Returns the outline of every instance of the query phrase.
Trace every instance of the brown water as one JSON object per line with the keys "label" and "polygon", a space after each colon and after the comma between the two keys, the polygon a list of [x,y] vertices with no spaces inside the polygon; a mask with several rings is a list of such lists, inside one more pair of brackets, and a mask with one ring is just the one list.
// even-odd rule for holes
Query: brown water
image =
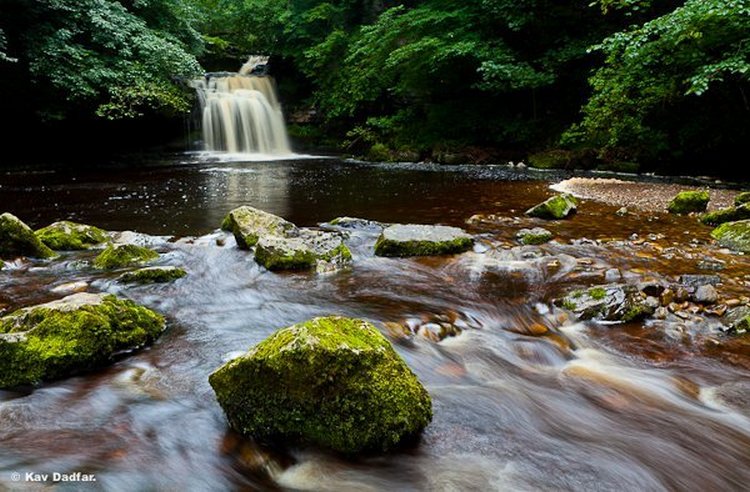
{"label": "brown water", "polygon": [[[750,345],[717,332],[718,320],[668,325],[658,321],[622,326],[574,323],[550,306],[551,299],[570,288],[604,283],[603,271],[617,266],[628,279],[698,273],[697,262],[707,256],[727,261],[720,290],[724,298],[745,295],[750,261],[711,246],[707,230],[691,219],[650,212],[617,217],[614,206],[583,202],[573,220],[547,224],[523,217],[522,211],[546,197],[557,175],[519,173],[503,168],[362,165],[329,160],[259,163],[205,163],[185,155],[173,160],[92,171],[48,169],[0,174],[2,207],[37,227],[64,218],[115,230],[133,230],[158,236],[147,237],[163,254],[159,263],[186,267],[190,276],[171,285],[131,287],[80,265],[93,253],[73,253],[54,263],[17,263],[0,274],[0,303],[10,309],[63,296],[51,289],[73,281],[89,282],[89,290],[115,293],[151,307],[169,317],[169,330],[151,347],[98,372],[44,385],[26,393],[0,392],[0,488],[31,490],[32,485],[12,482],[12,473],[95,472],[97,484],[60,487],[69,490],[502,490],[741,490],[750,482]],[[349,461],[312,449],[265,449],[231,432],[207,382],[207,375],[238,351],[245,350],[279,328],[327,313],[366,318],[383,327],[386,322],[418,324],[446,318],[463,328],[463,334],[437,342],[418,336],[408,340],[390,339],[433,396],[435,417],[418,446],[392,455]],[[459,225],[476,213],[493,213],[510,219],[470,230],[479,235],[475,251],[447,258],[387,259],[372,256],[375,233],[359,230],[347,241],[355,256],[352,270],[329,275],[268,273],[235,247],[232,238],[215,230],[227,210],[248,203],[309,227],[343,214],[387,221]],[[555,232],[558,242],[539,247],[518,247],[512,240],[518,228],[542,225]],[[550,331],[536,337],[541,323]]]}

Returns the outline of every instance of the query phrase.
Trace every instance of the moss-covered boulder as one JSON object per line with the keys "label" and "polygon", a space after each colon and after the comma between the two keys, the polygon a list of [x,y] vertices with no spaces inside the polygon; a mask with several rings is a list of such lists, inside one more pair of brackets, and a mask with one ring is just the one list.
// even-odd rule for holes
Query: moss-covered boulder
{"label": "moss-covered boulder", "polygon": [[750,203],[750,191],[747,191],[737,194],[734,201],[735,206],[739,206],[741,205]]}
{"label": "moss-covered boulder", "polygon": [[142,347],[156,339],[165,327],[164,319],[159,315],[130,301],[118,299],[113,295],[78,293],[57,301],[22,309],[0,318],[0,388],[6,388],[48,380],[56,379],[100,367],[112,361],[117,353]]}
{"label": "moss-covered boulder", "polygon": [[418,435],[432,420],[431,398],[415,376],[376,328],[365,321],[338,317],[315,318],[279,331],[250,350],[247,354],[229,362],[212,374],[208,379],[233,429],[245,435],[263,441],[290,443],[309,443],[347,454],[391,450],[410,437]]}
{"label": "moss-covered boulder", "polygon": [[577,201],[571,194],[560,194],[550,198],[526,211],[525,214],[532,217],[548,220],[557,220],[564,219],[574,214],[577,209]]}
{"label": "moss-covered boulder", "polygon": [[312,230],[300,230],[298,237],[262,236],[255,246],[255,261],[269,270],[302,270],[319,268],[324,270],[341,268],[351,261],[352,257],[351,253],[340,235],[327,232]]}
{"label": "moss-covered boulder", "polygon": [[731,222],[750,219],[750,203],[745,203],[738,206],[712,211],[701,215],[700,220],[705,225],[717,226],[727,222]]}
{"label": "moss-covered boulder", "polygon": [[186,276],[187,272],[182,268],[171,266],[165,266],[161,267],[148,267],[124,273],[119,279],[122,283],[137,283],[141,284],[162,283],[166,283],[171,282]]}
{"label": "moss-covered boulder", "polygon": [[516,235],[517,240],[522,244],[527,245],[539,245],[552,241],[553,235],[549,230],[542,228],[534,228],[532,229],[521,229]]}
{"label": "moss-covered boulder", "polygon": [[750,307],[746,306],[739,306],[729,311],[726,315],[724,321],[727,325],[726,329],[730,334],[739,335],[743,335],[750,331]]}
{"label": "moss-covered boulder", "polygon": [[285,237],[291,235],[296,235],[298,228],[293,224],[280,217],[252,207],[247,206],[243,206],[236,209],[232,210],[222,224],[222,228],[231,231],[234,235],[239,247],[243,249],[249,249],[255,245],[262,236],[274,236]]}
{"label": "moss-covered boulder", "polygon": [[403,224],[397,224],[385,228],[376,242],[375,247],[375,254],[379,256],[394,257],[426,256],[462,253],[472,248],[474,241],[472,237],[460,228],[446,226]]}
{"label": "moss-covered boulder", "polygon": [[118,244],[116,245],[110,245],[101,252],[94,260],[93,265],[100,269],[109,270],[131,266],[141,265],[156,259],[160,256],[154,251],[144,247],[132,244]]}
{"label": "moss-covered boulder", "polygon": [[724,223],[712,231],[711,235],[721,246],[745,253],[750,253],[750,220],[739,221]]}
{"label": "moss-covered boulder", "polygon": [[50,258],[55,256],[54,252],[42,243],[34,233],[32,229],[19,219],[10,213],[3,213],[0,217],[0,258],[4,258],[9,259],[22,256],[41,258]]}
{"label": "moss-covered boulder", "polygon": [[668,205],[667,209],[669,213],[676,214],[700,213],[706,211],[710,198],[709,191],[682,191],[673,198]]}
{"label": "moss-covered boulder", "polygon": [[577,318],[585,320],[594,319],[605,321],[622,322],[628,322],[637,320],[653,314],[657,306],[648,302],[647,297],[635,285],[611,284],[587,289],[575,290],[555,301],[555,305],[571,311]]}
{"label": "moss-covered boulder", "polygon": [[78,250],[84,250],[99,245],[108,241],[109,237],[106,231],[93,226],[67,221],[59,221],[39,230],[34,234],[47,246],[53,250],[61,251]]}

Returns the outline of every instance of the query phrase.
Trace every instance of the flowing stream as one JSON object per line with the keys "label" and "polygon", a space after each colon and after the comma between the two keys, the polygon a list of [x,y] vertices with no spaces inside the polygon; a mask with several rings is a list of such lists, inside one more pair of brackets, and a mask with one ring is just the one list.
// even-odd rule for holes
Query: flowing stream
{"label": "flowing stream", "polygon": [[[75,288],[116,293],[166,314],[169,330],[151,347],[123,358],[113,366],[20,393],[0,391],[0,489],[40,490],[10,481],[11,473],[85,472],[98,476],[95,485],[59,484],[59,490],[217,490],[462,490],[742,490],[750,481],[750,343],[724,336],[708,325],[667,325],[652,322],[613,326],[574,322],[551,306],[551,300],[570,288],[604,283],[604,272],[617,267],[627,279],[697,273],[697,262],[708,256],[725,262],[723,295],[745,295],[749,260],[711,246],[707,229],[689,218],[636,211],[618,218],[615,207],[585,200],[574,218],[551,224],[523,217],[523,211],[547,197],[559,174],[522,172],[500,167],[444,167],[424,165],[373,165],[327,159],[222,164],[181,156],[125,162],[103,171],[52,167],[0,174],[0,192],[5,208],[36,228],[64,218],[115,230],[132,230],[162,253],[159,264],[184,266],[190,275],[170,285],[127,286],[84,265],[96,252],[70,253],[57,262],[14,263],[0,274],[0,308],[10,309],[58,298]],[[433,396],[434,420],[417,446],[389,455],[348,460],[311,448],[268,449],[230,432],[206,376],[238,351],[244,351],[278,329],[315,316],[333,314],[366,318],[382,329]],[[347,242],[355,256],[352,269],[332,274],[276,274],[263,270],[218,227],[225,212],[246,203],[308,227],[345,215],[390,222],[440,223],[465,227],[479,238],[475,250],[458,256],[415,259],[378,258],[372,252],[377,234],[365,229],[353,231]],[[448,322],[462,333],[438,341],[419,335],[403,339],[387,329],[386,322],[415,327]],[[517,229],[542,225],[555,233],[555,243],[521,247],[513,240]],[[506,217],[492,225],[469,227],[464,221],[478,212]]]}

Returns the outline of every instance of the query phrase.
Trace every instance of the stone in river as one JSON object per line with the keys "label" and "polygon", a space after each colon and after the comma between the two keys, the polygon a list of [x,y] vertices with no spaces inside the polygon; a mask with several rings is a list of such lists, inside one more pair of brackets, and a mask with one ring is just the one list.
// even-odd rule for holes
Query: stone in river
{"label": "stone in river", "polygon": [[109,236],[106,231],[93,226],[67,221],[59,221],[37,231],[36,235],[45,245],[54,250],[60,251],[83,250],[96,246],[109,241]]}
{"label": "stone in river", "polygon": [[367,321],[339,317],[313,319],[278,331],[240,357],[230,361],[209,376],[209,380],[232,428],[244,435],[265,442],[289,444],[303,443],[316,445],[346,454],[388,451],[418,435],[432,420],[431,399],[424,387],[379,331]]}
{"label": "stone in river", "polygon": [[283,218],[255,208],[247,206],[243,206],[233,210],[227,215],[222,224],[222,229],[231,231],[234,235],[238,245],[242,249],[248,249],[254,246],[258,242],[261,237],[270,235],[284,237],[298,233],[297,226]]}
{"label": "stone in river", "polygon": [[137,283],[141,284],[162,283],[168,283],[183,277],[187,275],[186,271],[182,268],[171,266],[161,266],[157,267],[147,267],[124,273],[119,279],[122,283]]}
{"label": "stone in river", "polygon": [[435,225],[398,224],[387,227],[382,233],[375,244],[375,252],[377,256],[398,257],[423,256],[462,253],[472,248],[474,242],[472,237],[460,228]]}
{"label": "stone in river", "polygon": [[59,300],[22,309],[0,318],[0,388],[6,388],[60,378],[101,367],[112,362],[116,353],[141,348],[159,337],[166,324],[161,316],[146,308],[137,305],[131,301],[118,299],[113,295],[78,293]]}
{"label": "stone in river", "polygon": [[0,217],[0,258],[11,259],[22,256],[41,258],[50,258],[55,256],[54,252],[40,241],[40,240],[34,233],[32,229],[15,216],[9,213],[3,213]]}
{"label": "stone in river", "polygon": [[93,263],[94,267],[101,269],[108,270],[143,264],[158,258],[159,254],[150,249],[132,244],[118,244],[116,245],[110,245],[106,248],[95,258]]}
{"label": "stone in river", "polygon": [[550,198],[526,211],[526,215],[533,217],[549,220],[557,220],[566,218],[575,213],[577,209],[577,201],[571,194],[561,194]]}
{"label": "stone in river", "polygon": [[711,236],[722,246],[737,251],[745,253],[750,253],[750,220],[744,220],[735,222],[729,222],[721,225],[712,231]]}
{"label": "stone in river", "polygon": [[669,204],[667,208],[668,211],[673,214],[686,214],[696,212],[704,212],[707,208],[710,198],[709,191],[682,191],[675,196]]}
{"label": "stone in river", "polygon": [[729,222],[731,222],[750,219],[750,203],[746,203],[736,207],[732,207],[708,212],[701,215],[700,220],[705,225],[717,226]]}
{"label": "stone in river", "polygon": [[679,280],[680,284],[686,287],[690,288],[695,289],[701,286],[708,285],[715,285],[721,283],[721,278],[717,275],[689,274],[691,275],[682,275]]}
{"label": "stone in river", "polygon": [[555,300],[555,304],[572,312],[580,319],[586,320],[593,319],[605,321],[626,322],[639,320],[653,313],[658,303],[650,302],[645,295],[640,292],[637,286],[622,284],[610,284],[591,288],[572,291],[560,299]]}
{"label": "stone in river", "polygon": [[334,269],[339,268],[350,262],[352,258],[351,253],[340,235],[328,232],[313,230],[300,230],[298,237],[286,237],[270,235],[261,237],[255,246],[255,261],[271,271],[282,270],[304,270],[318,268],[322,270],[328,270],[327,265]]}
{"label": "stone in river", "polygon": [[697,287],[696,291],[693,296],[694,301],[701,304],[713,304],[717,302],[719,297],[717,292],[713,285],[702,285]]}
{"label": "stone in river", "polygon": [[549,230],[542,228],[535,228],[531,229],[522,229],[515,235],[521,244],[528,245],[538,245],[546,243],[552,240],[553,234]]}

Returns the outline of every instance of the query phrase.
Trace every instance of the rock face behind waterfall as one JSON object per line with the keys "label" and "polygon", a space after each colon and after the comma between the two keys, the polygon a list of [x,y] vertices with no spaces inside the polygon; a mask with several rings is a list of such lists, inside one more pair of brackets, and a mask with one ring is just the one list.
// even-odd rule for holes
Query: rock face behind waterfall
{"label": "rock face behind waterfall", "polygon": [[352,258],[351,253],[344,243],[341,235],[337,233],[301,228],[282,218],[261,210],[246,205],[231,211],[223,221],[222,228],[233,233],[240,249],[253,249],[256,262],[270,270],[300,270],[317,269],[322,271],[339,268],[350,262]]}
{"label": "rock face behind waterfall", "polygon": [[114,355],[119,352],[140,348],[156,339],[165,327],[164,319],[159,315],[130,301],[121,300],[112,295],[79,293],[60,300],[19,310],[0,319],[0,388],[5,388],[59,378],[100,367],[112,361]]}
{"label": "rock face behind waterfall", "polygon": [[233,428],[244,435],[265,441],[293,443],[300,442],[313,444],[347,454],[369,451],[385,451],[395,448],[406,439],[418,435],[432,420],[431,400],[429,394],[384,337],[370,324],[361,320],[336,317],[315,319],[280,330],[242,356],[229,362],[210,376],[209,381]]}

